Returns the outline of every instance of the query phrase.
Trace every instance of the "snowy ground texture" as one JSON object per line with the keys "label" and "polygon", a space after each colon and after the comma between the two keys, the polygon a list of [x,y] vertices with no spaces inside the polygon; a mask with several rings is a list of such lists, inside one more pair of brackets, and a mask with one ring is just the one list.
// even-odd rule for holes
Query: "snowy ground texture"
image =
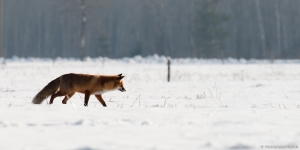
{"label": "snowy ground texture", "polygon": [[[277,60],[272,63],[266,61],[225,59],[224,64],[219,60],[189,59],[172,59],[171,74],[171,83],[166,82],[167,73],[166,58],[157,56],[143,58],[139,57],[118,59],[114,60],[100,58],[92,59],[88,58],[82,62],[76,59],[38,59],[32,58],[26,59],[14,58],[6,60],[6,65],[0,65],[0,149],[38,149],[75,149],[79,150],[102,149],[110,149],[114,150],[127,149],[167,150],[172,149],[273,149],[300,149],[300,60]],[[89,107],[83,107],[83,94],[75,94],[66,105],[61,104],[62,97],[55,99],[54,104],[48,105],[46,101],[40,105],[32,105],[31,100],[48,82],[61,75],[69,72],[92,74],[125,74],[124,85],[127,91],[122,93],[117,91],[104,94],[104,98],[108,107],[104,109],[94,96],[90,98]]]}

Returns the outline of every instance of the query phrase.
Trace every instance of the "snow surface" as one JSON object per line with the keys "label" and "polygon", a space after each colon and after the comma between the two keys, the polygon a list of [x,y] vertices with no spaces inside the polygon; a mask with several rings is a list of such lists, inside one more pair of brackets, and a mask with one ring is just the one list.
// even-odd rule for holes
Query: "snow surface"
{"label": "snow surface", "polygon": [[[276,60],[272,63],[266,60],[243,60],[227,59],[223,61],[219,60],[195,59],[172,59],[171,74],[171,83],[166,82],[167,74],[166,58],[155,55],[147,58],[138,57],[117,59],[87,58],[83,62],[77,59],[66,59],[58,58],[54,60],[33,58],[24,59],[15,57],[5,60],[6,65],[0,65],[0,149],[76,149],[80,150],[101,149],[148,149],[152,150],[161,149],[261,149],[267,146],[295,146],[300,147],[300,60]],[[62,97],[55,99],[53,105],[48,105],[46,101],[40,105],[32,105],[31,100],[48,82],[61,75],[69,72],[92,74],[116,74],[123,73],[126,92],[114,92],[106,93],[103,97],[108,107],[104,108],[92,95],[88,107],[83,107],[83,94],[75,94],[66,105],[61,104]]]}

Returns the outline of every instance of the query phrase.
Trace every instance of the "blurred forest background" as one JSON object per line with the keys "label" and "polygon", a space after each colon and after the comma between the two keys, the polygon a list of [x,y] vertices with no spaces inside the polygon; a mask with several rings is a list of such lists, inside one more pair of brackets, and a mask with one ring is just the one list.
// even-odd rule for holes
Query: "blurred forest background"
{"label": "blurred forest background", "polygon": [[10,57],[14,56],[25,57],[74,57],[78,58],[103,56],[112,58],[127,57],[138,55],[144,56],[156,54],[174,57],[224,58],[231,57],[235,58],[280,59],[289,59],[300,58],[300,0],[0,0],[1,6],[1,21],[2,35],[0,57]]}

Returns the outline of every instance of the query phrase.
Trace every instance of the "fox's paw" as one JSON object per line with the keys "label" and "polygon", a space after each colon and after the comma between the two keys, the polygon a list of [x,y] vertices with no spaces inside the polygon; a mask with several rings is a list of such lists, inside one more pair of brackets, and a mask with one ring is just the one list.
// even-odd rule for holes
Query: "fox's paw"
{"label": "fox's paw", "polygon": [[83,105],[87,107],[89,105],[85,104]]}

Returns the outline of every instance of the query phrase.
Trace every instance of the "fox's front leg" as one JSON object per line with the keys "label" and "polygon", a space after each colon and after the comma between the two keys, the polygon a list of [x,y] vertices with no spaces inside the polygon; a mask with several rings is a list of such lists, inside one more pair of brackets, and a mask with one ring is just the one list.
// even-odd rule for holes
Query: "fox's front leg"
{"label": "fox's front leg", "polygon": [[85,99],[84,106],[88,106],[89,96],[90,98],[90,93],[91,92],[87,91],[85,93]]}
{"label": "fox's front leg", "polygon": [[102,97],[102,95],[95,95],[96,97],[99,101],[104,107],[108,107],[107,106],[105,102]]}

